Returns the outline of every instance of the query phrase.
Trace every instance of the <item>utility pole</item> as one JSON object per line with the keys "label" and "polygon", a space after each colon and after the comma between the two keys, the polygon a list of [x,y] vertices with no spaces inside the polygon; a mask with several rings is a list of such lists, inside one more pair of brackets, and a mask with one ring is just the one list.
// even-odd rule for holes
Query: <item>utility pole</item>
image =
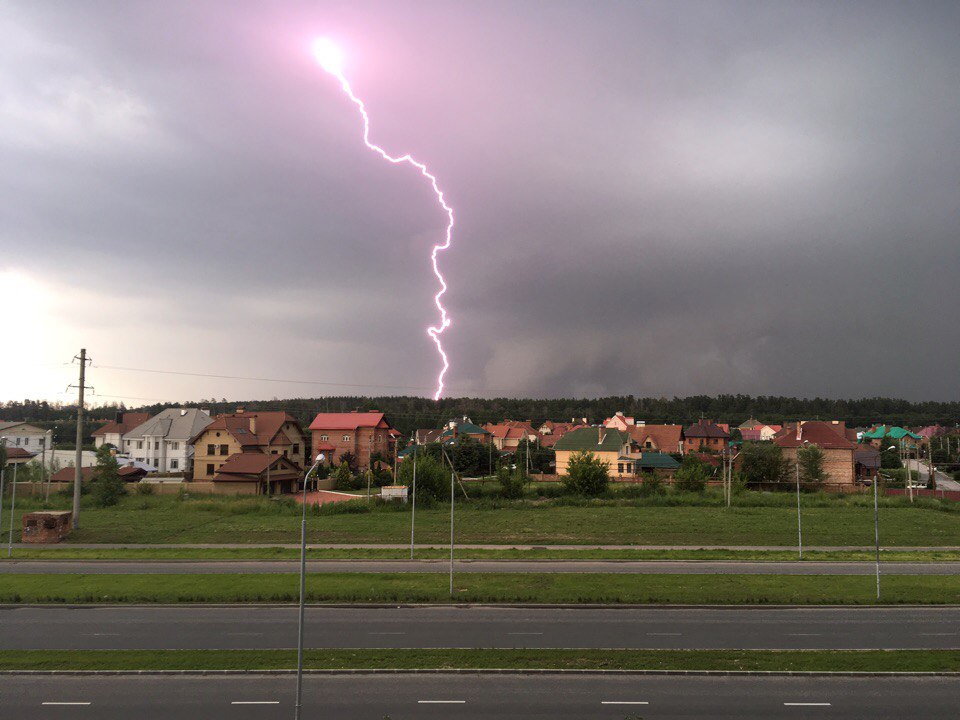
{"label": "utility pole", "polygon": [[88,362],[92,362],[86,355],[86,349],[81,349],[79,356],[75,356],[73,360],[79,360],[79,376],[77,417],[74,484],[72,522],[72,528],[75,530],[80,528],[79,519],[82,476],[82,456],[84,393],[85,389],[85,372]]}
{"label": "utility pole", "polygon": [[451,498],[450,521],[450,553],[449,576],[449,589],[451,599],[454,595],[454,584],[453,580],[454,574],[454,518],[455,496],[455,473],[452,469],[451,474]]}
{"label": "utility pole", "polygon": [[45,502],[49,501],[50,488],[52,480],[52,474],[54,474],[55,456],[55,445],[54,434],[57,428],[54,428],[50,433],[50,441],[51,459],[49,467],[46,474],[47,478],[45,493]]}
{"label": "utility pole", "polygon": [[414,445],[413,462],[412,497],[411,530],[411,560],[414,560],[415,536],[415,519],[416,497],[416,483],[417,461],[417,444]]}
{"label": "utility pole", "polygon": [[799,452],[802,447],[801,445],[798,449],[797,460],[795,464],[796,472],[797,509],[798,525],[798,543],[799,559],[802,560],[802,528],[801,513],[800,490],[799,456]]}

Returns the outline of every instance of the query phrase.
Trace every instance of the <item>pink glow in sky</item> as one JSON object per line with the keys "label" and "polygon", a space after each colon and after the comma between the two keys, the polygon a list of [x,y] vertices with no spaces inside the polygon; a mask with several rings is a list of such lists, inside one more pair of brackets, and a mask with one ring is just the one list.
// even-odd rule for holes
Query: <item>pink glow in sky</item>
{"label": "pink glow in sky", "polygon": [[427,168],[425,164],[416,160],[409,154],[393,156],[369,140],[370,123],[364,102],[355,95],[342,70],[342,52],[329,38],[320,38],[313,43],[313,52],[318,62],[324,70],[335,77],[339,82],[343,90],[358,108],[363,120],[363,141],[368,148],[374,151],[386,160],[394,164],[406,163],[418,169],[430,182],[439,204],[446,213],[448,217],[444,243],[432,246],[431,257],[433,271],[440,284],[440,288],[433,298],[440,313],[440,322],[438,326],[429,326],[426,331],[435,344],[442,361],[442,368],[438,375],[434,400],[439,399],[444,389],[443,379],[449,367],[448,359],[442,345],[440,336],[451,323],[441,298],[447,289],[447,284],[438,267],[437,253],[450,247],[455,220],[453,209],[445,201],[443,192],[439,189],[437,179]]}

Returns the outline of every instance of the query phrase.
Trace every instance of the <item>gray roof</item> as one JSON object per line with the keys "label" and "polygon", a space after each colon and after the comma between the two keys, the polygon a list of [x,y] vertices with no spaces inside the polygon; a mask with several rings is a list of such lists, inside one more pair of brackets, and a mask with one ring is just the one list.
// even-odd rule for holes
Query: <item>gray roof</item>
{"label": "gray roof", "polygon": [[170,440],[180,440],[187,441],[213,422],[209,415],[200,409],[192,408],[171,408],[161,412],[144,423],[134,428],[123,436],[124,439],[135,439],[147,436],[160,437]]}

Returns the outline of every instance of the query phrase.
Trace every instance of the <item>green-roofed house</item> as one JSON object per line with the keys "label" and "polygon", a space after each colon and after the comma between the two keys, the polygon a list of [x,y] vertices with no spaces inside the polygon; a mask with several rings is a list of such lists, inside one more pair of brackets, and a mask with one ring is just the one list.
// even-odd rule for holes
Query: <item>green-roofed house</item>
{"label": "green-roofed house", "polygon": [[675,470],[680,467],[680,463],[673,457],[665,453],[657,452],[641,452],[643,453],[621,456],[618,460],[618,474],[625,476],[631,474],[635,476],[645,473],[652,473],[659,476],[672,477]]}
{"label": "green-roofed house", "polygon": [[903,444],[912,449],[916,447],[917,443],[923,441],[923,437],[902,427],[894,426],[881,425],[864,432],[860,435],[860,440],[868,442],[874,446],[879,448],[886,443],[893,443],[899,445]]}
{"label": "green-roofed house", "polygon": [[465,418],[463,421],[452,421],[439,437],[439,442],[447,442],[468,436],[479,442],[486,444],[490,441],[491,433]]}

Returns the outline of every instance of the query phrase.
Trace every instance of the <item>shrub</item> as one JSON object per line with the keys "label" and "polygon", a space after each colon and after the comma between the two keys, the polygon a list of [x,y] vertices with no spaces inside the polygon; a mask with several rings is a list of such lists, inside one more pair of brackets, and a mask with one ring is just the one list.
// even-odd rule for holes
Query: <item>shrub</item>
{"label": "shrub", "polygon": [[605,492],[609,481],[608,473],[609,469],[609,464],[598,459],[593,453],[586,451],[580,451],[573,454],[568,462],[567,473],[563,481],[565,489],[569,492],[579,495],[595,497]]}
{"label": "shrub", "polygon": [[[449,492],[449,482],[450,474],[448,469],[441,461],[430,455],[419,455],[416,462],[416,490],[418,505],[422,499],[427,497],[437,500],[445,498]],[[408,458],[401,463],[398,470],[398,483],[405,485],[413,492],[413,480],[414,462],[412,458]]]}
{"label": "shrub", "polygon": [[345,461],[340,464],[334,474],[335,480],[335,490],[344,491],[355,489],[355,479],[348,463]]}
{"label": "shrub", "polygon": [[678,492],[693,493],[703,493],[706,488],[707,474],[702,462],[695,456],[691,454],[685,455],[680,467],[675,473],[674,485]]}
{"label": "shrub", "polygon": [[148,496],[154,494],[155,489],[152,483],[147,483],[141,482],[136,484],[136,494],[142,496]]}
{"label": "shrub", "polygon": [[126,494],[125,482],[119,477],[119,467],[116,459],[113,455],[110,447],[104,446],[97,450],[97,464],[91,488],[91,492],[94,504],[98,507],[104,508],[118,504],[122,496]]}
{"label": "shrub", "polygon": [[518,499],[523,496],[524,482],[524,477],[520,470],[511,471],[508,467],[500,467],[497,472],[497,477],[500,487],[500,496],[506,499]]}
{"label": "shrub", "polygon": [[650,497],[656,495],[661,495],[665,493],[665,487],[663,481],[655,473],[645,473],[642,478],[640,486],[640,495],[643,497]]}

